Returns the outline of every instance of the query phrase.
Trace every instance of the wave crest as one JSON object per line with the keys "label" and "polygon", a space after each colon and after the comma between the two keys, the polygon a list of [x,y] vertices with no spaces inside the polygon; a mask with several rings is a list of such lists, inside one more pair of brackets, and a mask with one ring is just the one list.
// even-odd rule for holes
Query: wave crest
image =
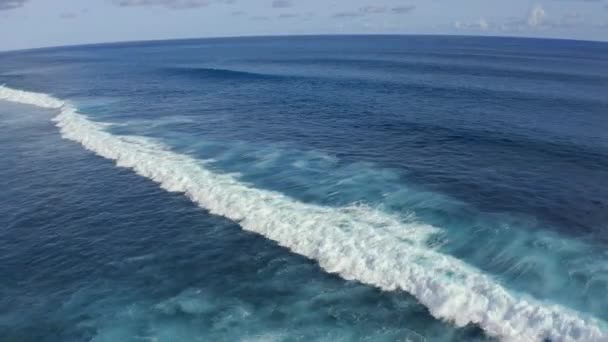
{"label": "wave crest", "polygon": [[251,187],[232,176],[214,173],[207,168],[204,162],[185,155],[175,153],[165,146],[149,138],[137,136],[114,136],[103,129],[107,125],[90,120],[70,104],[48,95],[22,91],[0,86],[0,99],[43,107],[60,109],[60,113],[54,119],[64,138],[78,142],[98,155],[115,161],[118,166],[130,168],[140,175],[155,181],[168,191],[183,193],[204,209],[237,222],[245,229],[262,235],[297,253],[317,261],[322,268],[350,280],[355,280],[387,290],[400,290],[410,293],[426,306],[434,317],[449,321],[460,327],[470,324],[477,324],[489,334],[510,341],[608,341],[608,333],[606,323],[562,306],[544,302],[509,291],[488,275],[455,258],[428,247],[426,241],[440,229],[429,225],[400,219],[364,206],[333,208],[299,202],[280,193]]}

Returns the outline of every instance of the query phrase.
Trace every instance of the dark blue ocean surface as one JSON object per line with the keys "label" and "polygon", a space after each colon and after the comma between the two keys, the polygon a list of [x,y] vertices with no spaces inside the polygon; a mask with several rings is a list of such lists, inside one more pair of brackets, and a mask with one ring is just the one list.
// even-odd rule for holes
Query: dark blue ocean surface
{"label": "dark blue ocean surface", "polygon": [[608,341],[608,43],[528,39],[410,36],[311,37],[212,39],[100,45],[0,53],[0,175],[0,269],[0,341],[487,341],[497,339],[524,341]]}

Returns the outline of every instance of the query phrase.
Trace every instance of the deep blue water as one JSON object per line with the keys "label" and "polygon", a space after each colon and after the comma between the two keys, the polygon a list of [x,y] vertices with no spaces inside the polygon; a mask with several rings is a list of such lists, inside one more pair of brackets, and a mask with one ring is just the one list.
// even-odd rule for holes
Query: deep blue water
{"label": "deep blue water", "polygon": [[413,36],[243,38],[130,43],[0,53],[0,123],[0,311],[0,341],[480,341],[501,340],[608,341],[608,43],[528,39]]}

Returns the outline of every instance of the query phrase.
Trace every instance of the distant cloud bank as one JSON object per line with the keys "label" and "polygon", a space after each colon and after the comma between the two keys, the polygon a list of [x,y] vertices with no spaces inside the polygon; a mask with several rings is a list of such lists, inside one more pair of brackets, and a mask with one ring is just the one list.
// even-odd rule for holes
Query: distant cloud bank
{"label": "distant cloud bank", "polygon": [[23,6],[28,0],[0,0],[0,10],[9,10],[18,8]]}
{"label": "distant cloud bank", "polygon": [[272,3],[272,7],[275,8],[289,8],[293,6],[292,2],[289,0],[274,0]]}
{"label": "distant cloud bank", "polygon": [[217,3],[231,4],[235,2],[235,0],[114,0],[113,3],[121,7],[129,7],[152,6],[161,6],[173,9],[184,9],[206,7],[212,4]]}
{"label": "distant cloud bank", "polygon": [[397,14],[406,14],[411,12],[415,10],[416,6],[412,5],[395,7],[377,6],[370,6],[361,7],[357,10],[349,11],[337,12],[332,15],[332,17],[337,18],[361,17],[368,15],[388,13]]}

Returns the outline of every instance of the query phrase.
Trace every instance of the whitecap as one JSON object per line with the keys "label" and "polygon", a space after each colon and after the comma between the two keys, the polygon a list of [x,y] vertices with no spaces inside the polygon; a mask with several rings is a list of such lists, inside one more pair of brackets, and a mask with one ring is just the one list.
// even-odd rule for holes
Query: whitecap
{"label": "whitecap", "polygon": [[360,205],[336,208],[303,203],[276,192],[254,188],[241,182],[235,176],[216,173],[207,168],[205,162],[188,156],[172,152],[168,147],[152,139],[139,136],[116,136],[105,131],[106,124],[98,123],[81,114],[70,104],[48,95],[21,91],[2,86],[0,90],[0,99],[61,110],[54,120],[64,138],[78,142],[93,152],[156,182],[167,191],[183,193],[196,203],[210,212],[236,221],[245,229],[262,235],[297,253],[317,261],[322,268],[350,280],[355,280],[390,291],[398,290],[408,292],[427,308],[434,317],[449,321],[460,327],[475,323],[489,334],[507,341],[608,341],[608,330],[605,322],[562,306],[533,298],[510,290],[488,275],[462,261],[428,246],[427,240],[442,230],[433,226],[397,217]]}

